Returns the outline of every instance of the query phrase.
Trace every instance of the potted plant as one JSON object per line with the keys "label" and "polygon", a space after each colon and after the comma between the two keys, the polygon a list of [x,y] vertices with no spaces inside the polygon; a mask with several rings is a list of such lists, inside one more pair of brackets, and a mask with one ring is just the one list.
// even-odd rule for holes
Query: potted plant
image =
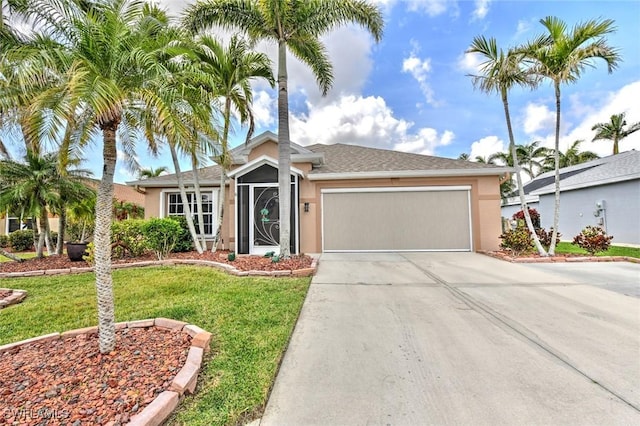
{"label": "potted plant", "polygon": [[81,261],[86,254],[86,250],[89,243],[87,242],[66,242],[67,255],[71,261]]}

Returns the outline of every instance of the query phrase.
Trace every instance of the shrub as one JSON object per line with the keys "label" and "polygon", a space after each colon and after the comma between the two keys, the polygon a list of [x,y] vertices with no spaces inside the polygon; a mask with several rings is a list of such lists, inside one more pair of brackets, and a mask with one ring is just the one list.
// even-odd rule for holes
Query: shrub
{"label": "shrub", "polygon": [[172,252],[187,252],[193,250],[193,240],[190,232],[188,228],[187,219],[183,216],[170,216],[169,218],[175,221],[179,224],[180,228],[179,232],[177,236],[177,240],[175,245]]}
{"label": "shrub", "polygon": [[128,254],[133,257],[141,256],[147,249],[147,243],[142,231],[142,227],[145,221],[138,219],[129,219],[112,223],[111,227],[112,231],[112,257],[117,258],[124,258]]}
{"label": "shrub", "polygon": [[158,219],[160,218],[153,218],[148,220],[142,225],[141,230],[147,242],[147,246],[154,251],[159,261],[163,259],[169,254],[176,244],[178,236],[181,230],[180,226],[178,222],[170,218]]}
{"label": "shrub", "polygon": [[608,236],[602,228],[595,226],[586,226],[578,235],[574,237],[572,244],[576,245],[587,251],[589,254],[594,255],[595,253],[607,251],[614,236]]}
{"label": "shrub", "polygon": [[[541,228],[540,223],[540,216],[536,209],[528,208],[529,212],[532,222],[534,229],[539,229]],[[517,212],[512,216],[512,219],[518,221],[518,222],[523,221],[522,223],[524,223],[525,218],[523,209]]]}
{"label": "shrub", "polygon": [[18,230],[13,232],[9,234],[9,242],[11,247],[13,251],[25,251],[34,249],[34,234],[33,230],[26,229],[24,230]]}
{"label": "shrub", "polygon": [[92,243],[87,244],[87,248],[85,252],[86,253],[83,257],[83,261],[84,259],[89,265],[93,266],[95,263],[95,247],[93,242],[90,242]]}
{"label": "shrub", "polygon": [[500,236],[502,240],[501,247],[512,251],[516,256],[533,248],[532,236],[526,226],[518,226],[516,229],[507,231]]}
{"label": "shrub", "polygon": [[[547,251],[549,247],[550,247],[551,243],[553,228],[550,228],[548,232],[543,228],[539,228],[541,229],[536,229],[536,233],[542,245]],[[560,241],[561,233],[558,232],[556,240],[556,246]]]}
{"label": "shrub", "polygon": [[8,248],[10,244],[9,241],[9,237],[6,235],[0,235],[0,248]]}

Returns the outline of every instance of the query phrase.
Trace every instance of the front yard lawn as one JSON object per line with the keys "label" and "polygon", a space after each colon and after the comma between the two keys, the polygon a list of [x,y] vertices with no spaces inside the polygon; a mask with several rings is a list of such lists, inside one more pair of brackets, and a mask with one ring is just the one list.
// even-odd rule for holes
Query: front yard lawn
{"label": "front yard lawn", "polygon": [[[611,245],[606,252],[598,253],[597,256],[625,256],[629,257],[640,258],[640,248],[631,247],[615,246]],[[579,254],[588,255],[587,251],[582,249],[579,247],[568,242],[561,242],[557,244],[556,253],[562,253]]]}
{"label": "front yard lawn", "polygon": [[[189,322],[213,333],[212,350],[201,371],[196,394],[186,398],[167,424],[174,425],[221,425],[240,424],[254,417],[261,412],[308,289],[310,278],[277,278],[233,277],[213,269],[194,267],[156,267],[119,270],[113,271],[117,321],[164,317]],[[0,345],[49,333],[97,325],[94,273],[76,275],[48,276],[0,280],[0,286],[27,290],[28,298],[20,304],[0,310]]]}

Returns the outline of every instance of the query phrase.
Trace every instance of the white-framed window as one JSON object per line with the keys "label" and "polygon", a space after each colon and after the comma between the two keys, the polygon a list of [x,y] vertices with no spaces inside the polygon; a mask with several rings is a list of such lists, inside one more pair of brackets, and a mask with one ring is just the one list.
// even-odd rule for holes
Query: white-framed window
{"label": "white-framed window", "polygon": [[[204,220],[204,231],[205,235],[211,235],[215,232],[214,227],[215,220],[214,215],[214,193],[211,191],[201,191],[203,220]],[[166,192],[164,196],[166,209],[164,213],[167,216],[184,216],[184,206],[182,202],[182,198],[179,192]],[[198,205],[196,201],[196,197],[194,192],[187,192],[187,202],[197,230],[199,229],[198,224]]]}

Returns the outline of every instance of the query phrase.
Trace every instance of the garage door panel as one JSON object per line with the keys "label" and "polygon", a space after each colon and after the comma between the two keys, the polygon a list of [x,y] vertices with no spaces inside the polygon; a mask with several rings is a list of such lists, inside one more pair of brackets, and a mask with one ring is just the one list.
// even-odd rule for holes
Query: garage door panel
{"label": "garage door panel", "polygon": [[323,234],[325,251],[391,250],[470,250],[469,208],[468,191],[416,191],[394,192],[344,192],[323,194]]}

